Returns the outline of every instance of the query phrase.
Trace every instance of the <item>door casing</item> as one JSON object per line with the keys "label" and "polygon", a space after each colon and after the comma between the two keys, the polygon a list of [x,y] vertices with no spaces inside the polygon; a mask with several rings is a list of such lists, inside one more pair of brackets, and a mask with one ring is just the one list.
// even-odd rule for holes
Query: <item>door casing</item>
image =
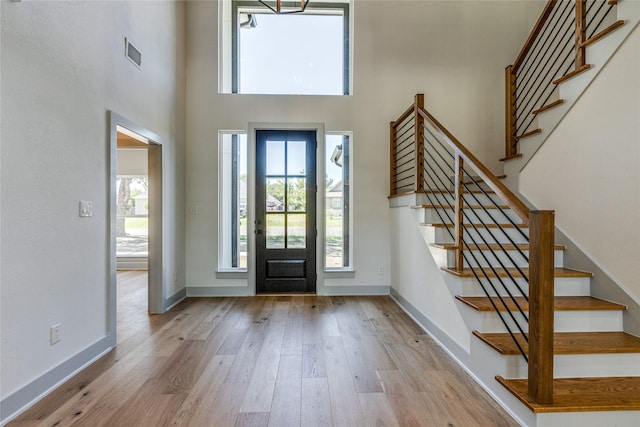
{"label": "door casing", "polygon": [[[256,226],[257,233],[255,234],[256,248],[256,291],[263,293],[278,292],[289,293],[293,292],[316,293],[316,245],[317,233],[316,220],[317,212],[315,208],[317,187],[315,169],[317,165],[316,155],[317,147],[317,136],[315,131],[287,130],[268,131],[264,130],[256,130],[257,156],[255,181],[258,191],[255,198]],[[269,178],[267,161],[268,141],[285,141],[283,155],[288,159],[287,154],[291,142],[304,142],[305,149],[304,168],[305,209],[303,214],[289,211],[290,207],[285,195],[283,211],[269,212],[266,208],[266,186]],[[268,221],[261,222],[272,214],[279,215],[284,214],[285,221],[299,215],[304,215],[306,219],[304,229],[305,242],[304,247],[289,247],[285,238],[285,248],[269,248],[267,234],[269,230]],[[289,169],[287,159],[283,164],[285,194],[287,186],[287,178],[295,180],[302,176]],[[270,275],[271,267],[276,267],[279,273],[275,278]],[[283,229],[283,237],[288,234],[286,223]],[[261,182],[264,188],[257,184]]]}
{"label": "door casing", "polygon": [[256,192],[255,183],[256,172],[255,168],[256,160],[256,130],[306,130],[315,131],[318,144],[316,155],[316,182],[319,188],[316,194],[316,227],[318,231],[316,241],[316,294],[320,295],[324,293],[323,283],[324,279],[324,237],[325,221],[324,214],[325,208],[324,191],[320,191],[321,187],[320,183],[324,182],[324,146],[325,132],[323,123],[266,123],[250,122],[248,126],[247,141],[248,154],[247,158],[248,166],[248,176],[253,177],[247,181],[247,199],[252,205],[247,207],[247,226],[248,244],[248,250],[249,254],[247,263],[249,295],[256,295],[255,224],[256,215],[255,196]]}
{"label": "door casing", "polygon": [[162,313],[166,311],[165,280],[163,269],[163,150],[162,141],[158,135],[114,112],[109,110],[108,114],[109,132],[109,174],[107,182],[108,189],[106,206],[108,206],[107,237],[109,242],[108,253],[108,299],[109,303],[108,316],[108,334],[110,345],[115,346],[117,339],[116,335],[117,327],[116,291],[117,275],[116,238],[116,199],[117,189],[116,185],[117,171],[117,126],[123,127],[144,137],[149,140],[148,155],[149,199],[149,213],[148,284],[148,313]]}

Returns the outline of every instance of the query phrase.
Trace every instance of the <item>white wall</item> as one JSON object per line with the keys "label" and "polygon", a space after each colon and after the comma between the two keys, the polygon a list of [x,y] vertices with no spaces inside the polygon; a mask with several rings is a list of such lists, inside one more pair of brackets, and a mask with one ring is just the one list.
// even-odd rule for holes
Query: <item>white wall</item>
{"label": "white wall", "polygon": [[148,151],[144,148],[133,149],[127,148],[129,149],[117,149],[117,175],[135,175],[144,176],[148,174]]}
{"label": "white wall", "polygon": [[[1,6],[1,142],[2,188],[1,295],[1,397],[5,399],[105,337],[108,332],[108,258],[109,237],[107,233],[109,154],[107,111],[112,110],[160,136],[164,144],[165,234],[165,273],[169,278],[168,297],[184,286],[184,101],[184,5],[179,2],[124,2],[27,1],[16,3],[2,0]],[[124,57],[124,37],[129,37],[142,53],[142,70],[138,69]],[[81,199],[93,201],[93,218],[78,218],[78,203]],[[62,341],[54,346],[49,345],[49,327],[62,322]]]}
{"label": "white wall", "polygon": [[[432,334],[441,340],[449,350],[464,362],[470,351],[470,333],[461,315],[454,298],[444,277],[444,273],[437,264],[420,232],[417,218],[411,207],[406,205],[391,209],[392,244],[392,258],[393,262],[392,279],[395,291],[425,317],[430,324],[425,325],[422,321],[423,326],[427,326]],[[449,343],[455,342],[459,349]],[[437,335],[443,332],[446,337]]]}
{"label": "white wall", "polygon": [[[189,288],[241,285],[247,281],[216,278],[217,242],[217,131],[246,129],[249,122],[324,122],[326,131],[353,131],[354,243],[355,278],[331,281],[338,286],[391,285],[388,193],[388,124],[411,104],[416,93],[424,92],[427,108],[483,161],[496,172],[502,171],[498,162],[503,150],[504,67],[512,62],[530,29],[531,15],[537,16],[541,2],[481,1],[373,1],[357,0],[352,10],[354,21],[353,95],[347,97],[309,96],[269,96],[218,94],[217,47],[218,2],[190,2],[187,6],[187,129],[187,205],[199,206],[199,214],[187,217],[187,284]],[[379,267],[385,272],[379,276]]]}
{"label": "white wall", "polygon": [[640,250],[640,83],[637,70],[640,66],[640,27],[637,27],[524,169],[520,176],[520,192],[538,207],[556,209],[556,226],[572,240],[625,291],[640,303],[640,282],[637,267]]}

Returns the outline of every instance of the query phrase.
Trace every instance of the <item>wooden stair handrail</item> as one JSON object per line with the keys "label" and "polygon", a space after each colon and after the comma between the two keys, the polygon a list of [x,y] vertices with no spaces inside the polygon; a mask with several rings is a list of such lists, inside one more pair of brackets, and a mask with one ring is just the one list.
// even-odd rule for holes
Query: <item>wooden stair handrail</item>
{"label": "wooden stair handrail", "polygon": [[489,187],[493,191],[512,209],[525,224],[529,223],[530,210],[513,192],[497,179],[493,173],[480,161],[425,109],[419,109],[418,113],[436,129],[453,149],[465,162],[465,163],[475,171],[478,175]]}
{"label": "wooden stair handrail", "polygon": [[[533,122],[526,119],[518,123],[521,117],[526,117],[528,112],[522,116],[518,116],[518,103],[525,105],[530,105],[526,95],[520,100],[517,95],[518,89],[518,72],[527,74],[529,70],[520,70],[536,45],[539,38],[545,34],[549,24],[554,26],[553,32],[559,22],[553,22],[556,9],[561,7],[562,3],[557,0],[548,0],[524,45],[512,65],[505,68],[505,158],[514,158],[518,153],[518,138],[515,134],[517,128],[526,134]],[[574,49],[574,55],[573,70],[561,76],[552,76],[552,84],[556,85],[588,69],[585,47],[625,24],[623,20],[619,20],[590,38],[586,38],[588,22],[587,15],[587,0],[566,0],[566,5],[570,1],[574,3],[573,38],[572,45]],[[552,86],[545,82],[543,89],[537,88],[531,92],[532,85],[527,89],[527,93],[535,93],[539,90],[542,94]],[[532,106],[536,111],[541,112],[543,105],[538,105],[534,102]],[[609,7],[617,4],[617,0],[608,0]],[[548,60],[545,54],[538,58],[539,52],[535,56],[540,60]],[[538,64],[528,64],[529,68],[537,69]],[[610,11],[605,9],[604,18]],[[523,129],[518,128],[527,122]],[[600,27],[601,20],[595,27]],[[550,99],[547,97],[544,102]]]}
{"label": "wooden stair handrail", "polygon": [[524,61],[528,53],[533,46],[537,37],[544,27],[545,24],[557,2],[557,0],[548,0],[542,12],[523,47],[512,66],[511,72],[515,74]]}
{"label": "wooden stair handrail", "polygon": [[407,108],[407,110],[402,113],[395,121],[391,122],[392,124],[396,125],[401,123],[409,117],[411,116],[411,115],[414,111],[414,104],[413,104]]}

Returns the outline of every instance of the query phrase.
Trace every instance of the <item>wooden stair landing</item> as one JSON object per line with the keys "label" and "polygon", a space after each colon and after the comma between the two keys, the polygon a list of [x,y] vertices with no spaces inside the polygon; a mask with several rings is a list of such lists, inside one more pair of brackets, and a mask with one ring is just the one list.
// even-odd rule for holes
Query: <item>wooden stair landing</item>
{"label": "wooden stair landing", "polygon": [[[634,336],[623,332],[556,332],[554,335],[554,342],[553,346],[554,354],[593,354],[616,353],[640,353],[640,338]],[[520,351],[511,337],[508,333],[485,333],[474,331],[473,334],[502,355],[520,355]],[[526,353],[528,353],[528,344],[522,335],[517,335],[518,342]]]}
{"label": "wooden stair landing", "polygon": [[497,375],[496,380],[504,386],[532,411],[536,413],[569,412],[614,411],[627,411],[640,410],[640,377],[608,377],[586,378],[570,378],[554,379],[553,403],[549,405],[543,405],[531,402],[527,392],[528,384],[526,379],[505,379]]}
{"label": "wooden stair landing", "polygon": [[[554,299],[554,310],[559,311],[564,311],[587,310],[593,311],[600,310],[626,310],[627,306],[587,296],[556,296]],[[457,295],[456,299],[479,311],[494,311],[493,305],[488,297],[465,297]],[[515,297],[515,303],[510,297],[502,297],[510,312],[518,310],[516,303],[526,312],[528,309],[528,303],[524,297]],[[496,306],[502,311],[507,311],[498,297],[491,297]]]}

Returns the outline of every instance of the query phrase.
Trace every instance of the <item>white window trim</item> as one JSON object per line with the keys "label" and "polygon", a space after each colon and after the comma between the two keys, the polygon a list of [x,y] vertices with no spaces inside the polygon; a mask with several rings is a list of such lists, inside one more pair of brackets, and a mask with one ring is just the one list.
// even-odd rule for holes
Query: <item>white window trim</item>
{"label": "white window trim", "polygon": [[[322,196],[323,204],[323,208],[322,212],[323,217],[322,242],[323,246],[322,253],[322,265],[326,276],[334,278],[351,278],[355,276],[354,244],[353,223],[354,215],[353,192],[354,184],[353,161],[353,132],[349,131],[329,131],[324,133],[326,136],[331,135],[349,136],[349,213],[349,261],[349,266],[345,267],[326,267],[325,263],[326,253],[326,225],[324,220],[325,210],[324,202],[326,198],[324,194],[324,187]],[[326,138],[322,146],[322,182],[324,182],[326,174],[326,162],[325,158]]]}
{"label": "white window trim", "polygon": [[[234,31],[233,26],[234,19],[232,15],[234,10],[233,0],[219,0],[218,5],[218,93],[225,94],[236,94],[233,90],[234,77],[233,72],[234,53],[233,44]],[[321,7],[314,10],[313,1],[309,7],[309,12],[316,14],[330,13],[331,5],[335,5],[335,9],[341,9],[346,15],[348,44],[344,47],[348,50],[345,54],[348,68],[348,73],[343,84],[343,90],[346,89],[347,94],[335,95],[312,95],[304,94],[288,96],[352,96],[354,92],[353,76],[354,60],[354,0],[322,0],[317,3]],[[244,5],[245,9],[251,9],[251,7]],[[256,9],[262,9],[258,3]]]}
{"label": "white window trim", "polygon": [[[228,233],[224,230],[227,225],[224,220],[224,216],[222,210],[225,205],[223,198],[225,193],[224,186],[226,182],[223,174],[225,170],[222,166],[224,159],[224,152],[223,135],[241,134],[245,135],[248,133],[244,130],[218,130],[218,163],[217,167],[218,181],[218,201],[217,206],[218,248],[217,259],[216,278],[243,278],[247,277],[248,267],[222,267],[223,263],[223,254],[228,249],[224,246],[230,243],[226,238],[221,238]],[[247,197],[247,211],[249,211],[250,200]],[[250,251],[248,247],[247,256],[249,259]],[[246,240],[250,240],[249,233]]]}

